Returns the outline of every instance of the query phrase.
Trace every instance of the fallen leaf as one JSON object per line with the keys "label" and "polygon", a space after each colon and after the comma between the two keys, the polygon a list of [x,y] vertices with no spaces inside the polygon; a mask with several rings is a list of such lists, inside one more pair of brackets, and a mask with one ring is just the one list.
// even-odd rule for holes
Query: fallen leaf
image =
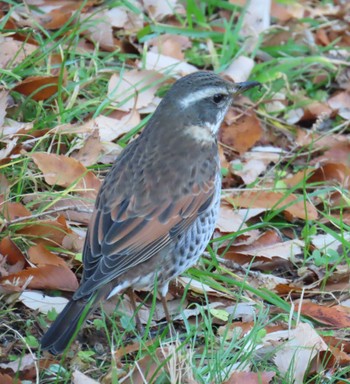
{"label": "fallen leaf", "polygon": [[115,51],[116,45],[113,33],[112,22],[110,15],[107,10],[100,10],[99,12],[89,13],[85,15],[82,15],[81,20],[82,22],[86,22],[88,27],[85,32],[85,36],[90,40],[96,44],[101,48],[108,51]]}
{"label": "fallen leaf", "polygon": [[23,291],[19,297],[18,300],[22,302],[26,306],[31,309],[35,311],[46,314],[53,309],[59,314],[65,307],[69,300],[60,296],[51,297],[39,291],[27,290],[29,291]]}
{"label": "fallen leaf", "polygon": [[[246,152],[241,158],[241,160],[235,160],[231,162],[231,168],[232,173],[241,177],[245,184],[252,183],[263,172],[264,172],[271,163],[274,164],[281,160],[281,156],[283,153],[283,151],[277,148],[273,147],[254,147],[250,152]],[[241,162],[243,166],[241,170],[237,170],[234,165]]]}
{"label": "fallen leaf", "polygon": [[[26,354],[15,360],[8,363],[0,363],[0,368],[4,369],[8,369],[12,370],[13,373],[17,373],[22,372],[27,369],[31,366],[35,364],[34,363],[33,355],[29,354]],[[3,382],[4,381],[0,381],[2,384]]]}
{"label": "fallen leaf", "polygon": [[196,280],[182,276],[176,278],[176,282],[182,285],[186,290],[190,290],[198,294],[202,294],[209,295],[222,298],[225,297],[232,299],[230,295],[214,289],[212,288],[208,285],[204,283],[202,283]]}
{"label": "fallen leaf", "polygon": [[[129,112],[124,112],[116,111],[112,113],[108,116],[99,115],[95,120],[95,123],[98,129],[99,135],[102,142],[108,142],[112,141],[129,132],[133,128],[139,124],[141,120],[139,112],[133,109]],[[119,112],[118,114],[115,112]]]}
{"label": "fallen leaf", "polygon": [[173,74],[178,74],[182,76],[195,72],[198,70],[196,67],[184,61],[179,60],[169,56],[166,56],[162,54],[156,53],[149,51],[145,56],[145,62],[139,63],[140,68],[144,66],[145,69],[155,71],[156,73],[169,72]]}
{"label": "fallen leaf", "polygon": [[13,88],[13,90],[26,96],[31,97],[34,101],[46,100],[55,94],[58,90],[59,76],[37,76],[33,77],[29,77],[24,80]]}
{"label": "fallen leaf", "polygon": [[294,255],[302,253],[302,248],[305,244],[301,240],[297,239],[286,241],[282,241],[279,235],[274,230],[268,230],[262,234],[250,244],[236,245],[233,243],[223,257],[234,260],[241,258],[242,259],[240,255],[245,255],[253,257],[262,257],[270,259],[274,257],[282,258],[288,260]]}
{"label": "fallen leaf", "polygon": [[72,375],[72,384],[99,384],[99,382],[94,380],[76,369],[75,369]]}
{"label": "fallen leaf", "polygon": [[233,372],[229,379],[226,381],[222,383],[225,384],[243,384],[241,383],[248,384],[269,384],[276,374],[275,372],[268,372],[264,371],[260,372],[245,372],[235,371],[237,372]]}
{"label": "fallen leaf", "polygon": [[222,74],[228,76],[232,81],[237,82],[242,82],[247,81],[253,69],[255,64],[253,59],[249,57],[245,56],[242,55],[235,59]]}
{"label": "fallen leaf", "polygon": [[179,12],[179,8],[183,9],[179,3],[178,5],[178,0],[169,0],[165,1],[161,0],[143,0],[144,5],[146,9],[150,16],[156,20],[161,20],[165,17],[168,16],[173,15],[178,12]]}
{"label": "fallen leaf", "polygon": [[17,230],[16,233],[26,236],[33,242],[39,242],[44,245],[53,246],[61,246],[64,238],[68,234],[73,231],[68,227],[65,219],[63,216],[59,216],[56,220],[39,220],[34,223],[28,224]]}
{"label": "fallen leaf", "polygon": [[0,149],[0,161],[8,157],[13,151],[16,147],[18,139],[18,137],[14,137],[11,139],[4,139],[3,138],[2,143],[5,144],[4,148]]}
{"label": "fallen leaf", "polygon": [[45,289],[69,291],[75,291],[79,285],[76,276],[71,270],[66,267],[51,265],[47,265],[37,268],[28,268],[19,272],[4,277],[0,277],[0,286],[4,289],[9,290],[13,289],[17,292],[17,288],[21,288],[25,286],[31,289]]}
{"label": "fallen leaf", "polygon": [[[333,306],[329,307],[308,301],[304,301],[301,305],[301,313],[314,319],[321,323],[328,325],[332,327],[341,328],[350,328],[350,309],[344,306],[338,305]],[[298,311],[299,305],[296,305],[295,311]]]}
{"label": "fallen leaf", "polygon": [[0,205],[0,212],[3,217],[8,221],[10,221],[10,222],[19,218],[27,217],[31,216],[31,212],[22,204],[18,202],[9,202],[7,201]]}
{"label": "fallen leaf", "polygon": [[100,137],[99,130],[96,129],[84,141],[83,147],[76,152],[72,153],[71,157],[78,161],[85,167],[93,165],[97,163],[102,151],[102,145],[100,141]]}
{"label": "fallen leaf", "polygon": [[32,263],[38,266],[41,266],[49,264],[49,265],[62,266],[67,267],[67,265],[65,261],[61,258],[47,249],[42,243],[39,243],[30,247],[29,247],[28,251],[27,251],[29,259]]}
{"label": "fallen leaf", "polygon": [[223,233],[227,233],[236,232],[247,227],[244,223],[244,220],[241,215],[236,212],[232,207],[226,204],[221,204],[218,218],[216,223],[216,227]]}
{"label": "fallen leaf", "polygon": [[125,71],[121,74],[113,74],[108,83],[108,97],[113,103],[116,109],[123,111],[129,111],[133,109],[139,110],[139,109],[150,105],[155,98],[155,94],[163,79],[163,76],[157,72],[152,70],[134,70],[130,71]]}
{"label": "fallen leaf", "polygon": [[323,153],[323,155],[317,157],[311,160],[310,164],[318,164],[316,165],[327,163],[332,163],[334,164],[339,163],[344,165],[350,167],[350,141],[343,141],[345,142],[340,142],[330,146],[330,148]]}
{"label": "fallen leaf", "polygon": [[[71,17],[73,13],[74,9],[70,11],[67,10],[67,7],[63,8],[55,9],[47,13],[46,13],[40,17],[40,21],[44,28],[48,29],[49,30],[55,30],[59,29],[68,22]],[[78,3],[76,8],[79,8]]]}
{"label": "fallen leaf", "polygon": [[7,272],[12,273],[18,272],[23,269],[23,267],[28,263],[21,251],[17,246],[10,238],[9,236],[5,236],[0,242],[0,254],[6,257],[6,261],[9,266]]}
{"label": "fallen leaf", "polygon": [[187,36],[166,34],[160,35],[155,37],[149,41],[151,47],[151,51],[157,54],[161,54],[165,56],[171,57],[178,60],[183,61],[185,57],[184,56],[183,50],[189,48],[192,44],[190,40]]}
{"label": "fallen leaf", "polygon": [[[309,324],[300,323],[294,330],[279,331],[267,334],[264,338],[264,344],[271,342],[276,349],[276,352],[274,359],[273,359],[279,371],[283,374],[289,373],[291,380],[296,384],[304,384],[304,377],[310,362],[319,352],[327,350],[327,346],[323,340]],[[280,347],[276,348],[276,341],[281,343]]]}
{"label": "fallen leaf", "polygon": [[[1,128],[3,127],[4,121],[6,115],[6,111],[8,104],[8,92],[2,90],[1,92],[0,90],[0,128]],[[3,130],[2,129],[0,131],[3,132]]]}
{"label": "fallen leaf", "polygon": [[349,189],[350,185],[350,168],[344,164],[338,163],[327,163],[316,169],[309,178],[308,181],[310,183],[316,183],[327,182],[328,187],[330,183],[334,183],[344,188]]}
{"label": "fallen leaf", "polygon": [[229,202],[238,207],[251,208],[264,208],[267,210],[279,210],[287,212],[290,220],[297,218],[305,220],[313,220],[317,219],[318,215],[316,208],[308,201],[304,201],[304,196],[292,194],[287,195],[281,192],[257,191],[246,191],[236,196],[231,196]]}
{"label": "fallen leaf", "polygon": [[0,47],[1,51],[0,60],[0,68],[4,69],[10,66],[14,68],[20,64],[25,58],[29,56],[39,48],[34,45],[24,42],[20,41],[16,41],[13,37],[6,37],[0,36]]}
{"label": "fallen leaf", "polygon": [[81,163],[74,159],[63,155],[36,152],[30,155],[40,170],[43,172],[45,180],[49,185],[57,185],[68,188],[74,183],[76,183],[73,191],[86,198],[95,199],[101,184],[100,180],[95,176],[93,172],[87,170]]}
{"label": "fallen leaf", "polygon": [[329,99],[328,102],[329,106],[334,110],[336,110],[341,117],[346,120],[350,120],[350,92],[341,92]]}
{"label": "fallen leaf", "polygon": [[22,381],[18,379],[15,379],[15,382],[14,380],[10,375],[6,374],[4,374],[0,372],[0,382],[3,384],[22,384]]}
{"label": "fallen leaf", "polygon": [[223,125],[220,132],[220,141],[226,145],[233,148],[241,154],[242,154],[255,145],[258,140],[262,137],[263,132],[259,120],[254,112],[250,112],[241,116],[237,120],[237,115],[231,110],[226,117]]}
{"label": "fallen leaf", "polygon": [[270,24],[270,14],[271,0],[251,0],[248,4],[245,12],[243,15],[243,25],[240,34],[248,39],[245,43],[245,52],[249,53],[253,51],[256,47],[260,40],[260,36],[263,32],[269,28]]}

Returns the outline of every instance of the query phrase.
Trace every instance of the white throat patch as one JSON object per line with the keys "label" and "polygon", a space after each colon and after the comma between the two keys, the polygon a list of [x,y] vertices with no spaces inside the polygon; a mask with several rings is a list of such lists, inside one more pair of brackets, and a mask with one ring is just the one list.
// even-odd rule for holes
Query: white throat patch
{"label": "white throat patch", "polygon": [[185,133],[193,138],[197,141],[204,143],[202,144],[209,143],[207,144],[212,143],[215,139],[215,133],[214,133],[209,125],[204,126],[192,125],[185,128]]}

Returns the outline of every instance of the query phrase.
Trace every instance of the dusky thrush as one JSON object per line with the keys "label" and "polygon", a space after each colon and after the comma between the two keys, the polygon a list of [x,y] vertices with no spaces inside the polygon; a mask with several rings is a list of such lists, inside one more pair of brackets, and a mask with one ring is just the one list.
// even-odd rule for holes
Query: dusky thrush
{"label": "dusky thrush", "polygon": [[125,148],[108,173],[98,195],[86,238],[83,253],[84,271],[80,286],[64,309],[41,340],[41,346],[54,354],[61,353],[67,346],[78,327],[96,307],[99,301],[107,299],[123,290],[151,289],[156,284],[162,299],[166,315],[169,321],[165,298],[167,293],[169,281],[195,264],[207,245],[213,233],[219,208],[221,183],[217,138],[219,128],[234,96],[260,84],[255,82],[231,83],[210,72],[201,71],[183,77],[173,85],[161,102],[141,134]]}

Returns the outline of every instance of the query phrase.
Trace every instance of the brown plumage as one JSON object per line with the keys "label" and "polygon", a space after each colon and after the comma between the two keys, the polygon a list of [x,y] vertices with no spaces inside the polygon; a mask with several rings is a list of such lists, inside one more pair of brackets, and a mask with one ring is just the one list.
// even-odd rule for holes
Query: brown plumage
{"label": "brown plumage", "polygon": [[117,160],[106,177],[98,195],[86,238],[83,254],[84,273],[80,286],[69,303],[44,336],[41,342],[42,348],[56,354],[64,350],[79,324],[95,309],[98,302],[128,288],[136,289],[153,287],[157,278],[157,286],[163,298],[167,293],[169,281],[193,265],[204,250],[213,232],[218,211],[221,183],[217,144],[217,131],[231,102],[232,95],[258,84],[253,82],[237,84],[230,83],[209,72],[196,72],[177,81],[162,101],[140,136],[128,145]]}

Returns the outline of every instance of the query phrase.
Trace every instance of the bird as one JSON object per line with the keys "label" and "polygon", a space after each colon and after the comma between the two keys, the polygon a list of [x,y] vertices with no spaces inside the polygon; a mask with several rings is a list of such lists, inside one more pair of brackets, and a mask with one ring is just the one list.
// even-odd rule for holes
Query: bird
{"label": "bird", "polygon": [[97,197],[85,240],[82,259],[84,268],[80,285],[66,306],[41,339],[41,348],[57,356],[66,350],[91,312],[97,308],[98,303],[126,290],[131,295],[134,311],[136,306],[133,290],[158,288],[167,321],[171,321],[165,298],[168,291],[169,282],[195,264],[205,249],[214,231],[219,210],[221,187],[221,173],[218,151],[218,131],[235,95],[261,84],[255,81],[236,83],[229,81],[210,71],[198,71],[178,79],[169,89],[140,135],[125,147],[105,177]]}

